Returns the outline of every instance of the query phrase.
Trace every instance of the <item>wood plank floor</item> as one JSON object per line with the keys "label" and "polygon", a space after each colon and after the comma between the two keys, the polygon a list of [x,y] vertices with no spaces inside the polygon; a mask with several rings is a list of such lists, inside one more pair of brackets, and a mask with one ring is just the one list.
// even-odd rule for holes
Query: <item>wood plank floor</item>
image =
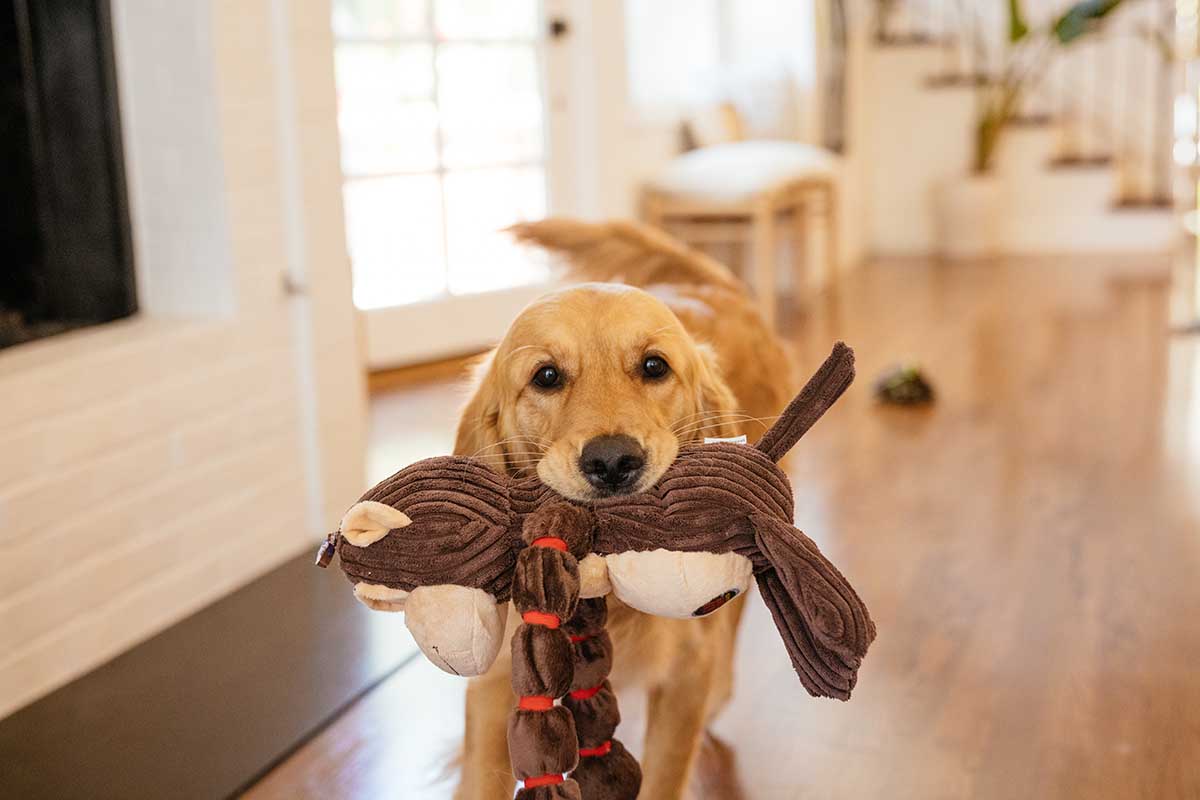
{"label": "wood plank floor", "polygon": [[[709,761],[697,798],[1200,798],[1200,338],[1168,334],[1169,285],[1154,265],[1052,260],[945,266],[923,262],[872,265],[847,278],[837,293],[786,319],[805,373],[842,337],[858,351],[861,380],[807,438],[791,460],[799,523],[858,587],[880,630],[850,703],[813,700],[799,687],[765,610],[752,596],[740,643],[738,689],[715,729],[727,759]],[[451,760],[461,728],[463,683],[417,659],[266,777],[248,797],[448,798],[454,783]],[[873,402],[870,378],[905,357],[919,359],[938,389],[938,404],[927,410],[886,409]],[[407,418],[403,392],[377,399],[377,423],[399,438],[433,424]],[[624,741],[636,743],[640,700],[622,697]],[[448,385],[423,388],[426,403],[448,407]]]}

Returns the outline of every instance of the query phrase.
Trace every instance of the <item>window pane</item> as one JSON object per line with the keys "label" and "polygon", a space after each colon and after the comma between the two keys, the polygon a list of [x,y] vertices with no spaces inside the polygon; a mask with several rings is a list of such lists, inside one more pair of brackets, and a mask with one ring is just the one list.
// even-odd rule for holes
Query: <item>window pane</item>
{"label": "window pane", "polygon": [[334,0],[333,17],[333,26],[336,38],[360,37],[373,38],[420,35],[427,32],[427,0]]}
{"label": "window pane", "polygon": [[347,175],[377,174],[382,172],[432,170],[436,167],[436,109],[432,100],[432,49],[425,45],[403,46],[353,45],[342,44],[337,47],[336,59],[342,165]]}
{"label": "window pane", "polygon": [[529,46],[483,45],[444,45],[438,52],[439,97],[444,135],[444,162],[448,167],[540,161],[543,153],[543,119],[538,71],[534,49]]}
{"label": "window pane", "polygon": [[401,99],[412,100],[432,100],[433,86],[432,57],[431,46],[423,44],[391,45],[343,43],[338,45],[336,55],[336,75],[339,98],[350,96],[363,101],[383,102]]}
{"label": "window pane", "polygon": [[542,218],[545,214],[545,179],[543,169],[538,168],[484,169],[448,173],[445,178],[447,230],[449,253],[449,290],[455,294],[465,294],[518,285],[544,279],[548,274],[547,262],[531,249],[518,247],[502,229],[518,221]]}
{"label": "window pane", "polygon": [[437,177],[432,174],[402,177],[347,181],[344,193],[348,243],[353,266],[353,288],[355,304],[364,309],[398,305],[434,297],[445,291],[445,267],[443,244],[441,195]]}
{"label": "window pane", "polygon": [[458,38],[533,38],[537,31],[538,13],[536,0],[434,0],[435,28],[440,37],[449,39]]}
{"label": "window pane", "polygon": [[346,104],[339,111],[339,122],[343,171],[348,177],[395,172],[433,171],[436,167],[436,106],[431,102],[381,104],[372,110],[361,104]]}

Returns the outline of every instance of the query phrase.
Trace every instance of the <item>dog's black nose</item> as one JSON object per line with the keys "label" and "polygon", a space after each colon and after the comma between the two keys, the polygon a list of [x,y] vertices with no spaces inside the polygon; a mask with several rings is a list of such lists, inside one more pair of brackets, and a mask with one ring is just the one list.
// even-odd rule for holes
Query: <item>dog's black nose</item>
{"label": "dog's black nose", "polygon": [[630,489],[639,477],[644,466],[644,449],[632,438],[625,435],[607,435],[597,437],[586,443],[582,450],[579,462],[579,469],[593,486],[606,492],[617,493]]}

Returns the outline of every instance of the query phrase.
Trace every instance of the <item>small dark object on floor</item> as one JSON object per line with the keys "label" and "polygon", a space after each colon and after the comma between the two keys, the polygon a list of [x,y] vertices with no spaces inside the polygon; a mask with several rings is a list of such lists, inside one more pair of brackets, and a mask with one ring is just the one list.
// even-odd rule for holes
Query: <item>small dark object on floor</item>
{"label": "small dark object on floor", "polygon": [[932,403],[935,398],[933,388],[916,365],[900,365],[885,372],[876,382],[876,394],[881,402],[897,405],[918,405]]}

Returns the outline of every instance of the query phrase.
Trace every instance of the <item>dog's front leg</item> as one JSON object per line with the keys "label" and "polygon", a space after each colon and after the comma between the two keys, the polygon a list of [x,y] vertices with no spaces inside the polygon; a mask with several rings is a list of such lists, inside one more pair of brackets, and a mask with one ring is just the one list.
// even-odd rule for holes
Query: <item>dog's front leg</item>
{"label": "dog's front leg", "polygon": [[645,753],[642,761],[643,781],[640,796],[657,800],[680,800],[684,797],[706,727],[708,715],[708,700],[714,675],[711,656],[698,654],[686,666],[672,675],[670,679],[650,691],[648,699]]}
{"label": "dog's front leg", "polygon": [[460,784],[454,796],[456,800],[511,800],[515,786],[507,745],[507,719],[515,703],[511,688],[511,660],[501,657],[489,672],[470,681],[467,689],[464,746]]}

